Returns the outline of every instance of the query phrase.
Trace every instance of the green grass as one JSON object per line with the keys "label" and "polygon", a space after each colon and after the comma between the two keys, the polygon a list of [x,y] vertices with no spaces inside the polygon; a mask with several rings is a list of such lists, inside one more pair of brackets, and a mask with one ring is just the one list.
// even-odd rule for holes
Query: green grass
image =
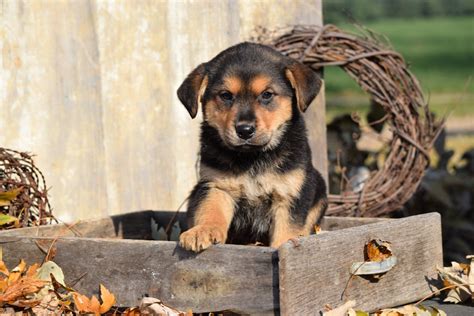
{"label": "green grass", "polygon": [[[447,93],[427,94],[426,97],[431,111],[435,113],[438,117],[442,117],[446,115],[450,117],[457,117],[474,116],[474,93]],[[335,93],[328,92],[326,98],[326,103],[327,107],[326,120],[329,123],[333,118],[342,114],[355,112],[359,113],[360,116],[365,117],[369,109],[370,100],[368,94],[357,92]]]}
{"label": "green grass", "polygon": [[[474,17],[448,17],[444,18],[422,19],[386,19],[364,25],[375,32],[386,36],[392,45],[394,50],[402,54],[409,65],[411,70],[419,80],[434,112],[441,114],[454,108],[453,116],[474,115],[474,77],[469,83],[469,78],[474,76]],[[329,67],[325,69],[326,88],[328,104],[328,115],[333,116],[331,112],[344,112],[347,108],[363,110],[368,105],[368,96],[365,96],[356,83],[340,69],[336,67]],[[343,30],[356,31],[353,25],[339,25]],[[336,101],[330,100],[337,95]]]}

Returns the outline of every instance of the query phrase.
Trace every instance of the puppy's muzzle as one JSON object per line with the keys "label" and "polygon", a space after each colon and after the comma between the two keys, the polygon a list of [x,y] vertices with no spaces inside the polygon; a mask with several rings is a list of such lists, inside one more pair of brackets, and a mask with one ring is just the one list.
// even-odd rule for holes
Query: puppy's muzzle
{"label": "puppy's muzzle", "polygon": [[237,123],[235,127],[236,132],[239,138],[243,140],[248,140],[252,138],[254,136],[256,131],[255,124],[251,123]]}

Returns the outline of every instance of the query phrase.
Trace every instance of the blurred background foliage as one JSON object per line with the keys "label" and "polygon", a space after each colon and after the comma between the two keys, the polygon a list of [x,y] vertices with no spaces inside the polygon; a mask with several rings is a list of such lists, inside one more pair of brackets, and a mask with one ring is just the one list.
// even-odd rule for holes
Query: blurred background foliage
{"label": "blurred background foliage", "polygon": [[[361,27],[377,34],[394,50],[401,53],[420,82],[431,110],[439,117],[448,116],[446,127],[431,154],[431,166],[412,200],[393,216],[404,216],[434,211],[442,213],[445,260],[463,261],[465,254],[474,254],[474,84],[471,78],[474,74],[474,0],[324,0],[323,5],[323,17],[326,24],[332,23],[347,31],[360,32]],[[370,122],[381,117],[380,110],[349,76],[337,67],[325,68],[329,156],[331,193],[339,193],[342,172],[350,176],[361,176],[368,171],[379,166],[387,149],[386,140],[390,138],[389,127],[380,125],[370,126]],[[360,124],[354,121],[353,117],[361,118]]]}

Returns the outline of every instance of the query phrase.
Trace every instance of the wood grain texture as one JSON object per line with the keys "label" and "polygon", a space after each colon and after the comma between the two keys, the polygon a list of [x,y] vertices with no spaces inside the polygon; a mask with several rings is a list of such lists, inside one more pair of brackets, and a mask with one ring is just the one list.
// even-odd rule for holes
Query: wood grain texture
{"label": "wood grain texture", "polygon": [[368,224],[380,222],[394,220],[389,218],[377,218],[355,217],[350,217],[328,216],[324,216],[321,225],[322,231],[331,231],[343,229],[347,228],[360,226]]}
{"label": "wood grain texture", "polygon": [[[118,306],[136,306],[143,295],[160,298],[165,303],[183,310],[192,308],[193,312],[206,312],[222,310],[230,310],[241,313],[265,313],[278,308],[278,270],[276,250],[263,247],[224,245],[214,246],[202,253],[196,254],[182,250],[175,242],[70,238],[61,238],[56,242],[57,254],[54,260],[63,270],[68,284],[78,281],[73,287],[80,292],[87,295],[98,294],[100,283],[105,285],[117,298]],[[35,243],[39,238],[2,237],[3,256],[8,266],[14,266],[23,258],[30,264],[43,261],[44,256]]]}
{"label": "wood grain texture", "polygon": [[112,216],[111,217],[78,221],[71,224],[61,224],[32,227],[0,231],[0,238],[3,236],[43,237],[55,238],[58,237],[76,237],[99,238],[128,239],[152,239],[152,228],[151,221],[155,219],[159,213],[165,224],[160,227],[165,227],[171,216],[171,212],[162,212],[144,211]]}
{"label": "wood grain texture", "polygon": [[[356,300],[358,309],[369,310],[409,303],[431,293],[429,280],[437,275],[435,266],[442,266],[442,248],[440,215],[436,212],[397,220],[380,222],[326,233],[301,239],[297,246],[290,241],[279,248],[280,289],[280,303],[282,315],[314,315],[323,310],[324,305],[338,306],[348,300]],[[392,242],[393,253],[398,259],[397,265],[383,276],[377,283],[361,277],[354,277],[349,283],[342,300],[341,296],[350,278],[349,268],[353,262],[364,261],[364,244],[372,238],[378,238]]]}

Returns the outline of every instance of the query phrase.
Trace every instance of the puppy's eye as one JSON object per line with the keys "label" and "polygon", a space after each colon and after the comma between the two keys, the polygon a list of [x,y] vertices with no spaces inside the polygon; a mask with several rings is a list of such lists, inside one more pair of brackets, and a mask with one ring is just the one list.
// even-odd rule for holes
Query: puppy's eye
{"label": "puppy's eye", "polygon": [[264,101],[269,101],[273,98],[274,94],[275,93],[271,93],[273,92],[266,90],[268,91],[264,91],[261,95],[261,99]]}
{"label": "puppy's eye", "polygon": [[220,93],[219,96],[223,101],[228,102],[233,100],[234,96],[228,91],[224,91]]}

